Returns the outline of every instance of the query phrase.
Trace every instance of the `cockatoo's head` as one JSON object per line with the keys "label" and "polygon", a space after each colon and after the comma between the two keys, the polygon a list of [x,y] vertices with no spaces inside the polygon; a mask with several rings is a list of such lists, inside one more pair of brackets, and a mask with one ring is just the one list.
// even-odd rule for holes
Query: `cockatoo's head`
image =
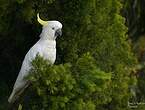
{"label": "cockatoo's head", "polygon": [[49,40],[55,40],[57,37],[62,35],[62,30],[61,32],[62,26],[62,24],[58,21],[44,21],[40,19],[39,14],[38,12],[37,17],[37,19],[39,23],[43,26],[43,29],[41,35],[39,36]]}

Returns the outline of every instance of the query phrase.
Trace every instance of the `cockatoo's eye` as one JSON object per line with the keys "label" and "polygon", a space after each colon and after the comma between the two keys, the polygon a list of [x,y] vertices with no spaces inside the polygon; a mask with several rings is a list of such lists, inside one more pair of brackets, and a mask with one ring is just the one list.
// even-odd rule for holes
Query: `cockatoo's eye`
{"label": "cockatoo's eye", "polygon": [[53,28],[52,26],[52,30],[55,30],[54,26]]}

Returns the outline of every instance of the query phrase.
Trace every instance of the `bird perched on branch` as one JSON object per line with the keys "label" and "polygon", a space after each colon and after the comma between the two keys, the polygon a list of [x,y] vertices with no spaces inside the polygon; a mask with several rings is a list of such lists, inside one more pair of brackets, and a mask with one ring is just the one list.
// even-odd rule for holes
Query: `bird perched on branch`
{"label": "bird perched on branch", "polygon": [[8,100],[9,103],[14,103],[19,97],[22,92],[28,87],[29,83],[29,82],[25,77],[29,75],[29,71],[31,68],[31,61],[35,59],[36,55],[38,54],[43,57],[43,58],[49,60],[52,65],[55,61],[56,57],[56,40],[55,40],[59,35],[60,37],[62,33],[61,28],[62,30],[62,24],[58,21],[45,21],[41,20],[38,12],[37,17],[37,19],[39,23],[43,26],[42,32],[41,32],[39,41],[29,50],[24,59],[22,64],[21,69],[19,73],[13,88],[13,90]]}

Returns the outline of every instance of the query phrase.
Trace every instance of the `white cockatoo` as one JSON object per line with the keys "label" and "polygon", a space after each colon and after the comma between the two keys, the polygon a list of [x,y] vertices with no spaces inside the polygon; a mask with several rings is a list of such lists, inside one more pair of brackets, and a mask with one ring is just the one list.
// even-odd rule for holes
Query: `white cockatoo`
{"label": "white cockatoo", "polygon": [[8,100],[9,103],[14,103],[22,92],[24,91],[24,89],[28,87],[29,83],[29,81],[24,77],[28,76],[29,72],[29,71],[31,68],[31,61],[35,59],[36,55],[38,54],[43,57],[43,58],[49,60],[52,65],[55,61],[56,57],[56,40],[57,36],[61,36],[62,32],[61,30],[62,28],[62,24],[58,21],[45,21],[41,20],[38,12],[37,17],[37,19],[39,23],[43,26],[42,33],[40,34],[40,38],[38,42],[29,50],[24,59],[22,64],[21,69],[19,73],[13,88],[13,90]]}

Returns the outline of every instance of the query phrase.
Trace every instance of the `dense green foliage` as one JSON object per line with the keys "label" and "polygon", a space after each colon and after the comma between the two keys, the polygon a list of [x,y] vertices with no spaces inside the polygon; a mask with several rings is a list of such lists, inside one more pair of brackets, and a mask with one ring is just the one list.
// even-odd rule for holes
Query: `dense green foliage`
{"label": "dense green foliage", "polygon": [[[109,96],[108,97],[109,93],[106,91],[109,86],[111,79],[111,73],[106,73],[98,69],[95,64],[95,59],[88,54],[83,55],[82,57],[77,60],[76,65],[65,64],[55,65],[53,66],[48,64],[48,61],[42,60],[44,59],[40,57],[36,57],[36,58],[32,63],[33,67],[31,70],[31,76],[28,77],[30,78],[32,82],[32,86],[39,96],[39,98],[31,100],[30,102],[29,109],[32,107],[35,110],[39,110],[40,108],[41,107],[46,109],[47,110],[60,110],[58,109],[65,110],[85,110],[83,109],[90,110],[94,110],[103,104],[105,104],[111,100]],[[40,100],[38,103],[38,99]]]}
{"label": "dense green foliage", "polygon": [[[4,58],[0,64],[0,68],[4,68],[0,72],[3,74],[3,78],[7,80],[5,82],[12,86],[11,82],[13,82],[19,69],[22,59],[29,48],[38,38],[41,29],[36,20],[36,15],[38,11],[43,19],[47,19],[46,18],[59,20],[63,25],[63,36],[57,40],[57,57],[56,66],[48,65],[46,61],[39,57],[36,58],[32,63],[33,67],[31,71],[32,75],[30,78],[32,81],[32,86],[25,96],[31,96],[22,101],[23,110],[24,109],[28,110],[28,108],[34,110],[46,109],[51,110],[72,110],[129,110],[128,106],[128,102],[131,98],[132,94],[130,88],[135,85],[136,82],[132,72],[136,63],[136,59],[131,51],[130,45],[127,40],[128,36],[126,35],[127,31],[127,27],[125,25],[125,19],[120,14],[120,10],[122,6],[119,0],[54,0],[35,0],[31,1],[25,0],[16,0],[10,1],[6,0],[2,0],[0,8],[1,9],[0,22],[0,31],[1,41],[5,41],[1,47],[2,54],[0,56]],[[7,58],[8,62],[4,63]],[[7,79],[8,76],[13,78]],[[14,63],[16,67],[13,67]]]}

